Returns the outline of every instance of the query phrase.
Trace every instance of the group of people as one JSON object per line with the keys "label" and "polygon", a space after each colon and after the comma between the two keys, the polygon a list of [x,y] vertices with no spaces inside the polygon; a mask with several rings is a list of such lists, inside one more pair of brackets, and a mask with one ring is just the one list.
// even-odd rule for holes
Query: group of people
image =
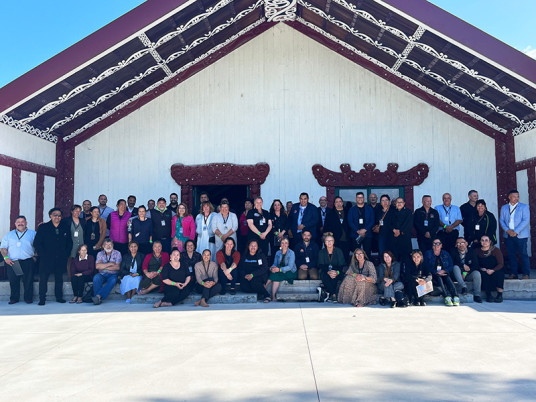
{"label": "group of people", "polygon": [[[136,295],[159,290],[165,295],[154,307],[171,306],[182,301],[194,291],[200,295],[197,305],[208,307],[208,300],[216,294],[236,293],[238,284],[243,292],[256,293],[265,303],[276,301],[280,282],[307,279],[322,280],[322,300],[362,306],[377,303],[393,306],[424,305],[422,290],[430,282],[442,293],[446,305],[459,305],[459,298],[454,282],[458,282],[462,294],[467,293],[466,281],[472,281],[474,300],[482,303],[481,288],[485,292],[487,301],[501,302],[504,279],[504,260],[496,241],[497,220],[475,190],[470,190],[468,202],[459,207],[453,205],[450,193],[443,194],[443,203],[433,208],[431,196],[423,195],[422,206],[413,212],[406,207],[402,197],[391,200],[388,195],[370,194],[366,204],[364,193],[358,192],[353,206],[337,196],[332,208],[327,207],[327,197],[320,197],[319,208],[312,204],[307,193],[301,193],[297,204],[273,201],[269,211],[264,209],[262,197],[245,201],[244,210],[238,217],[224,198],[215,209],[205,192],[200,195],[200,211],[194,219],[185,203],[178,203],[178,194],[171,193],[169,206],[163,197],[136,207],[136,197],[132,196],[117,201],[115,210],[108,206],[106,195],[99,196],[97,207],[88,200],[72,206],[70,216],[63,219],[61,210],[55,207],[49,211],[50,221],[39,225],[37,232],[27,228],[25,216],[16,217],[14,229],[3,238],[0,250],[7,266],[11,288],[10,305],[19,301],[21,278],[24,286],[24,298],[27,303],[33,302],[34,263],[39,256],[39,305],[45,305],[48,277],[54,273],[56,301],[63,303],[63,274],[66,270],[72,282],[73,296],[71,303],[82,303],[86,284],[93,282],[92,303],[99,304],[105,300],[118,281],[128,303]],[[519,202],[519,193],[514,189],[508,194],[509,202],[501,208],[499,223],[504,232],[511,270],[510,280],[518,277],[517,253],[522,259],[522,279],[529,279],[530,267],[527,252],[530,214],[528,206]],[[419,250],[412,250],[412,231],[416,233]],[[372,251],[379,253],[376,267],[371,259]],[[464,229],[464,237],[459,236],[460,224]]]}

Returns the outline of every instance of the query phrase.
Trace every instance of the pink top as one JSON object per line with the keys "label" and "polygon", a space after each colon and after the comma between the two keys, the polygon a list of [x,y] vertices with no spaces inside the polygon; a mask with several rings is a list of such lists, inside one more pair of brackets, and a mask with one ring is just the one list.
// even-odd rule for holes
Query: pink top
{"label": "pink top", "polygon": [[[196,232],[195,223],[193,217],[190,215],[182,219],[183,237],[187,237],[188,239],[193,240],[195,239]],[[172,225],[171,223],[172,231],[172,237],[175,237],[176,231],[176,225],[178,217],[178,215],[177,215],[172,218]]]}
{"label": "pink top", "polygon": [[242,213],[239,220],[239,231],[241,236],[247,236],[248,234],[248,226],[245,213]]}

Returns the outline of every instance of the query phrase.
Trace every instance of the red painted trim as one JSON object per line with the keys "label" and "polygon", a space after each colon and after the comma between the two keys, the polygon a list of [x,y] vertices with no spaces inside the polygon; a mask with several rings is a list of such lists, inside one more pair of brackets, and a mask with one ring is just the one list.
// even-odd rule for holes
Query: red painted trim
{"label": "red painted trim", "polygon": [[530,225],[531,247],[531,257],[533,265],[536,261],[536,168],[533,166],[527,169],[528,183],[528,189],[530,216]]}
{"label": "red painted trim", "polygon": [[68,147],[63,141],[59,141],[56,145],[56,164],[58,172],[58,175],[55,182],[55,206],[61,209],[64,215],[68,214],[69,211],[74,202],[74,180],[75,158],[75,151],[73,147]]}
{"label": "red painted trim", "polygon": [[488,136],[492,138],[504,138],[505,135],[495,130],[483,123],[447,104],[439,99],[389,72],[377,65],[334,42],[306,26],[298,22],[287,22],[285,23],[314,40],[320,43],[344,57],[369,70],[382,78],[426,102]]}
{"label": "red painted trim", "polygon": [[142,4],[48,60],[18,78],[0,89],[0,112],[13,105],[64,75],[70,72],[155,21],[187,1],[188,0],[148,0]]}
{"label": "red painted trim", "polygon": [[453,15],[426,0],[381,0],[386,3],[411,16],[445,35],[520,75],[533,82],[536,82],[536,61],[521,52]]}
{"label": "red painted trim", "polygon": [[[500,208],[508,202],[508,191],[517,187],[517,181],[515,167],[515,153],[514,138],[510,130],[509,130],[504,142],[498,139],[495,140],[496,175],[497,179],[497,203],[498,209],[495,216],[499,216]],[[503,253],[506,253],[503,236],[503,231],[499,224],[499,235],[501,246]]]}
{"label": "red painted trim", "polygon": [[192,76],[206,68],[260,34],[273,26],[273,23],[263,23],[258,26],[215,53],[203,61],[196,64],[187,70],[171,79],[157,88],[138,99],[133,106],[128,106],[122,109],[88,129],[81,134],[67,141],[68,145],[74,147],[85,141],[111,125],[125,117],[166,92]]}
{"label": "red painted trim", "polygon": [[10,230],[15,228],[14,224],[16,219],[16,217],[20,215],[20,200],[21,190],[20,192],[21,186],[21,170],[17,168],[12,168],[11,194],[10,215]]}
{"label": "red painted trim", "polygon": [[270,166],[266,163],[258,163],[254,165],[240,165],[225,163],[217,163],[198,165],[184,165],[179,163],[171,166],[171,174],[173,178],[181,187],[181,202],[184,202],[191,211],[194,203],[193,196],[193,186],[202,185],[249,185],[249,198],[253,199],[261,195],[261,186],[265,181],[270,171]]}
{"label": "red painted trim", "polygon": [[44,206],[44,175],[39,173],[38,172],[36,183],[36,196],[35,219],[35,230],[37,230],[39,224],[43,222]]}
{"label": "red painted trim", "polygon": [[535,157],[520,161],[515,163],[515,170],[518,171],[527,169],[531,168],[536,167],[536,157]]}
{"label": "red painted trim", "polygon": [[8,166],[9,167],[44,175],[49,176],[56,177],[58,171],[54,168],[15,158],[2,154],[0,154],[0,165]]}
{"label": "red painted trim", "polygon": [[428,175],[429,169],[428,165],[421,163],[406,171],[398,172],[398,164],[389,162],[386,171],[382,172],[376,168],[376,164],[372,163],[362,165],[365,167],[358,172],[351,169],[350,164],[340,164],[341,173],[330,170],[319,164],[315,164],[312,168],[313,174],[319,185],[326,187],[326,196],[328,199],[328,205],[332,205],[334,201],[336,187],[385,186],[404,186],[406,207],[412,210],[414,209],[414,186],[422,184]]}

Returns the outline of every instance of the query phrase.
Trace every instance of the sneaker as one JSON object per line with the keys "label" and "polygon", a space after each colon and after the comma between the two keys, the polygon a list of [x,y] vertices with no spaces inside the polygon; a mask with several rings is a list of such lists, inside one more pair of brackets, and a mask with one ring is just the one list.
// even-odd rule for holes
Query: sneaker
{"label": "sneaker", "polygon": [[465,296],[468,292],[467,287],[463,287],[461,291],[461,295]]}
{"label": "sneaker", "polygon": [[125,303],[126,302],[127,303],[131,303],[131,299],[130,298],[126,299]]}
{"label": "sneaker", "polygon": [[455,296],[453,299],[453,305],[455,306],[459,306],[460,304],[460,302],[459,297]]}
{"label": "sneaker", "polygon": [[502,303],[503,301],[503,293],[498,291],[497,296],[493,301],[496,303]]}
{"label": "sneaker", "polygon": [[474,302],[478,303],[482,303],[482,298],[479,296],[474,296],[473,298]]}
{"label": "sneaker", "polygon": [[452,298],[450,297],[445,297],[444,301],[446,306],[453,306]]}

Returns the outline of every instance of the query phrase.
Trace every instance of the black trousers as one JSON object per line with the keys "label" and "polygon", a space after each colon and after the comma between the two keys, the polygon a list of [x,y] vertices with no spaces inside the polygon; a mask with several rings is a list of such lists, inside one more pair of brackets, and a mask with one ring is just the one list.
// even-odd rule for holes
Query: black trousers
{"label": "black trousers", "polygon": [[412,250],[411,237],[410,235],[401,235],[394,238],[393,243],[393,251],[396,259],[402,264],[407,264],[410,259],[410,255]]}
{"label": "black trousers", "polygon": [[328,275],[327,271],[321,271],[320,276],[321,279],[323,284],[326,291],[327,292],[331,294],[336,294],[339,281],[341,277],[341,273],[336,277],[333,279]]}
{"label": "black trousers", "polygon": [[365,237],[361,242],[359,246],[357,244],[355,240],[352,243],[353,248],[352,253],[358,247],[363,249],[366,253],[369,258],[370,258],[371,254],[372,242],[372,238],[370,237]]}
{"label": "black trousers", "polygon": [[72,286],[73,294],[74,297],[83,297],[84,287],[85,289],[85,283],[90,282],[92,282],[92,277],[88,275],[77,276],[73,275],[71,278],[71,282]]}
{"label": "black trousers", "polygon": [[457,239],[459,236],[459,232],[458,230],[454,230],[449,233],[448,233],[444,230],[442,230],[437,233],[437,235],[441,241],[443,246],[442,247],[443,250],[449,253],[455,248],[455,244]]}
{"label": "black trousers", "polygon": [[218,294],[221,290],[221,285],[220,283],[216,283],[212,288],[207,288],[198,284],[196,285],[197,287],[197,292],[201,294],[203,299],[204,297],[205,301],[207,301],[212,297]]}
{"label": "black trousers", "polygon": [[249,281],[243,276],[240,280],[240,288],[242,292],[249,293],[256,293],[264,298],[270,297],[269,292],[265,289],[264,284],[264,277],[254,277]]}
{"label": "black trousers", "polygon": [[423,253],[424,255],[425,251],[432,250],[432,238],[433,237],[427,238],[424,236],[418,236],[417,239],[419,248]]}
{"label": "black trousers", "polygon": [[32,258],[22,260],[18,260],[20,264],[23,271],[23,276],[17,276],[14,272],[12,267],[6,265],[7,273],[10,285],[10,300],[16,302],[20,300],[20,286],[21,278],[23,283],[24,297],[24,301],[33,301],[33,282],[34,262]]}
{"label": "black trousers", "polygon": [[487,293],[498,290],[496,288],[504,289],[504,270],[503,269],[496,271],[491,275],[490,275],[485,272],[481,272],[482,284],[482,289]]}
{"label": "black trousers", "polygon": [[174,305],[186,299],[189,295],[191,291],[191,288],[187,286],[183,289],[180,289],[175,286],[164,284],[164,296],[161,302],[166,302],[170,303]]}
{"label": "black trousers", "polygon": [[[39,280],[39,297],[40,301],[45,301],[46,298],[48,279],[51,273],[51,272],[45,270],[40,267]],[[57,300],[63,299],[63,271],[54,271],[55,287],[55,296]]]}
{"label": "black trousers", "polygon": [[[443,297],[445,297],[449,296],[454,297],[458,296],[456,288],[454,284],[448,275],[445,276],[433,275],[433,284],[438,287],[440,288]],[[448,289],[448,294],[447,292]]]}
{"label": "black trousers", "polygon": [[219,270],[218,268],[218,284],[221,284],[222,290],[226,290],[229,283],[230,283],[231,288],[236,288],[236,284],[238,276],[238,269],[234,268],[231,272],[232,280],[230,281],[220,268]]}

